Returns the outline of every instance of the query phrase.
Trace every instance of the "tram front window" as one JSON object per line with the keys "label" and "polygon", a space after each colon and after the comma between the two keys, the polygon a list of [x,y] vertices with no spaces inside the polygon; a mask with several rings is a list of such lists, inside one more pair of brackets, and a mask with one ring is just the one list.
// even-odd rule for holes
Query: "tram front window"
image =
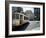
{"label": "tram front window", "polygon": [[17,19],[19,19],[19,14],[16,14],[15,17]]}
{"label": "tram front window", "polygon": [[24,16],[24,20],[28,20],[28,18]]}

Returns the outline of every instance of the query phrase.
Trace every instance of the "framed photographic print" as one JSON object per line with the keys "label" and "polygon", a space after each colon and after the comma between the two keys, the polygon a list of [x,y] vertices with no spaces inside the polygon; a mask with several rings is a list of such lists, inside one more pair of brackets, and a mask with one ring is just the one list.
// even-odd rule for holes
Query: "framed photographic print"
{"label": "framed photographic print", "polygon": [[25,36],[31,36],[44,35],[45,33],[45,3],[37,2],[31,2],[17,1],[5,1],[5,7],[6,5],[5,10],[5,24],[6,22],[5,29],[5,36],[8,37],[12,37]]}

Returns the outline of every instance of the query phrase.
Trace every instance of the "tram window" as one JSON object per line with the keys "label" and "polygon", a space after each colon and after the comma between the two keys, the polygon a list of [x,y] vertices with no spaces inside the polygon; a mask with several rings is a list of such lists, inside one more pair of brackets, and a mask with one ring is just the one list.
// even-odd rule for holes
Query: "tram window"
{"label": "tram window", "polygon": [[15,17],[17,19],[19,19],[19,14],[16,14]]}
{"label": "tram window", "polygon": [[28,18],[26,17],[24,17],[24,20],[28,20]]}
{"label": "tram window", "polygon": [[23,15],[20,15],[20,19],[23,19]]}

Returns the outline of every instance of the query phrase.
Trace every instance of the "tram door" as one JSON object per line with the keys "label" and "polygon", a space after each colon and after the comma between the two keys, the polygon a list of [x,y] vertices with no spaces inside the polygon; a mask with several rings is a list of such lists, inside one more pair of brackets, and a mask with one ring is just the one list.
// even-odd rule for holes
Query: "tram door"
{"label": "tram door", "polygon": [[20,24],[24,23],[23,22],[23,15],[20,15]]}

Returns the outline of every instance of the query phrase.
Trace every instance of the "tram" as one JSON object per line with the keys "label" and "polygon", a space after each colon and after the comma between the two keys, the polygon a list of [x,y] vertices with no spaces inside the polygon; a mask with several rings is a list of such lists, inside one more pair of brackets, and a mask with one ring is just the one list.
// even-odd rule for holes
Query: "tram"
{"label": "tram", "polygon": [[15,26],[19,26],[27,22],[28,22],[28,16],[25,15],[21,13],[15,13],[15,19],[13,20],[13,24],[15,24]]}

